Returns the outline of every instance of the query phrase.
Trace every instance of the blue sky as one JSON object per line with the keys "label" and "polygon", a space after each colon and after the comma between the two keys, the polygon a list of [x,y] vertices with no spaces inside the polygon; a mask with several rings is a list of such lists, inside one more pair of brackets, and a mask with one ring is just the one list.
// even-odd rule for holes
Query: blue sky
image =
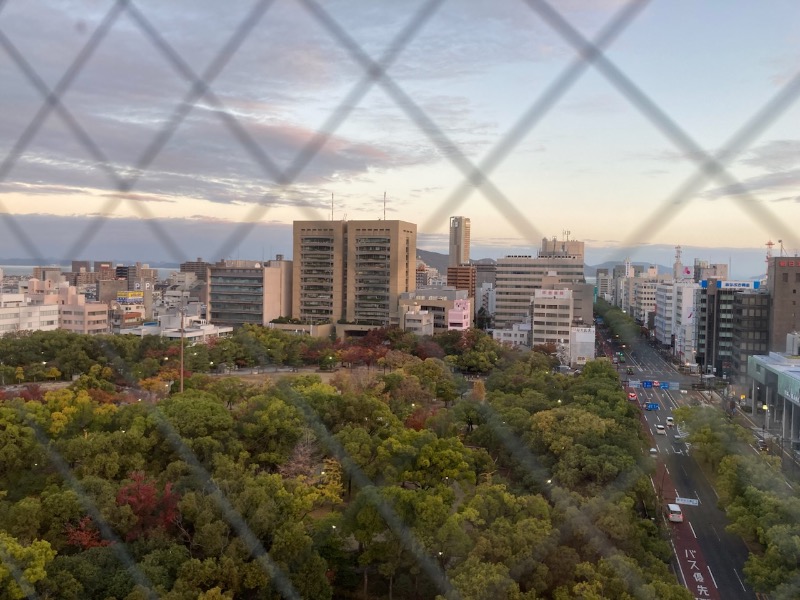
{"label": "blue sky", "polygon": [[[787,253],[800,251],[795,225],[800,217],[800,105],[793,96],[800,63],[800,2],[787,1],[672,0],[630,3],[612,0],[563,0],[549,4],[516,0],[379,3],[326,1],[322,18],[310,2],[233,2],[132,2],[133,11],[122,10],[62,95],[59,110],[35,121],[42,104],[42,86],[52,90],[107,17],[114,2],[8,0],[0,11],[0,79],[0,211],[12,217],[0,221],[0,257],[111,257],[152,260],[290,255],[288,228],[293,219],[329,218],[332,193],[335,219],[382,217],[384,193],[388,196],[386,217],[417,222],[422,249],[445,250],[449,214],[472,218],[473,258],[534,251],[543,236],[561,236],[565,229],[589,246],[587,262],[624,258],[670,264],[675,244],[684,246],[684,259],[731,260],[736,277],[761,273],[766,241],[782,239]],[[571,64],[577,54],[547,19],[548,6],[582,37],[594,38],[617,14],[637,6],[629,24],[608,44],[607,62],[586,67],[538,121],[515,142],[481,187],[462,185],[473,166],[481,163]],[[708,155],[724,152],[742,126],[782,92],[786,98],[726,161],[727,174],[697,181],[688,194],[676,194]],[[384,81],[365,81],[358,54],[378,61],[416,14],[423,23],[395,55]],[[191,74],[208,73],[210,94],[186,104]],[[290,167],[322,130],[329,134],[296,172]],[[174,55],[172,63],[142,29],[151,26]],[[208,69],[230,39],[240,40],[218,69]],[[324,25],[327,21],[352,45],[351,52]],[[182,117],[174,129],[166,125],[177,113]],[[654,122],[654,110],[669,126]],[[162,145],[151,145],[166,130]]]}

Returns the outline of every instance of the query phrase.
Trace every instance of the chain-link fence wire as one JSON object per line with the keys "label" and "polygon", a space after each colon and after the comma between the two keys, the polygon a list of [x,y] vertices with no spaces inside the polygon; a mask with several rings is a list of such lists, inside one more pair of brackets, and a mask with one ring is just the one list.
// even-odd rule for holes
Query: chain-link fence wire
{"label": "chain-link fence wire", "polygon": [[[476,165],[443,130],[388,73],[391,67],[445,0],[431,0],[422,4],[377,60],[372,58],[322,5],[312,0],[300,0],[299,4],[360,67],[364,73],[286,170],[278,167],[213,91],[212,84],[254,29],[269,16],[270,0],[257,1],[207,67],[198,75],[134,2],[115,0],[67,69],[51,89],[3,31],[2,12],[8,2],[0,1],[0,48],[43,99],[40,107],[0,164],[0,183],[6,182],[49,116],[57,115],[118,193],[108,201],[91,225],[81,232],[63,257],[68,260],[80,254],[124,202],[148,225],[170,258],[183,261],[188,256],[158,222],[158,217],[132,196],[137,184],[200,99],[212,106],[216,115],[266,177],[282,190],[288,190],[371,89],[379,86],[454,167],[464,178],[422,227],[431,231],[441,225],[476,190],[482,192],[506,222],[529,242],[541,237],[533,223],[490,179],[491,174],[590,68],[594,68],[698,169],[664,203],[630,235],[619,256],[628,254],[635,240],[676,217],[675,205],[684,204],[711,179],[737,191],[736,202],[754,221],[794,242],[794,232],[748,193],[745,187],[724,168],[747,148],[761,133],[795,103],[800,87],[800,75],[793,78],[714,155],[708,153],[609,59],[605,52],[649,2],[645,0],[627,2],[591,42],[584,37],[551,5],[544,1],[524,0],[531,10],[575,50],[576,58],[519,117],[514,125]],[[117,169],[61,100],[122,14],[126,14],[188,86],[186,93],[130,170]],[[215,486],[213,496],[225,518],[284,597],[298,597],[285,573],[281,572],[221,491]],[[452,598],[454,591],[443,570],[386,503],[376,495],[370,496],[380,514],[443,595]],[[541,483],[552,503],[563,507],[572,500],[556,488],[547,488],[550,475],[516,436],[491,416],[487,422],[499,433],[508,452]],[[118,540],[60,456],[37,427],[36,433],[50,460],[70,488],[76,491],[106,540]],[[364,489],[371,485],[309,407],[298,396],[296,404],[318,437]],[[235,232],[222,243],[219,254],[224,256],[248,234],[271,207],[270,195],[265,195]],[[173,448],[192,468],[206,487],[213,481],[183,440],[160,418],[160,429]],[[32,237],[0,201],[0,213],[9,231],[34,261],[45,258]],[[605,557],[616,550],[580,508],[568,506]],[[120,542],[115,544],[115,552],[139,585],[152,591],[152,587]],[[319,211],[300,197],[296,206],[308,219],[320,219]],[[631,573],[619,573],[637,597],[643,583]],[[2,557],[21,587],[27,582],[5,552]],[[607,493],[626,490],[631,481],[624,476]]]}

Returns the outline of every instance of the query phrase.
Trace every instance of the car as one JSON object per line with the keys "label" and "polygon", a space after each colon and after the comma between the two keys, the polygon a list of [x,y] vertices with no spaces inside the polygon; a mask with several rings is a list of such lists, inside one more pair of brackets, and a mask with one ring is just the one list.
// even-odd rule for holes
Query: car
{"label": "car", "polygon": [[766,441],[762,439],[758,439],[757,442],[757,446],[760,451],[764,451],[768,449],[768,445]]}
{"label": "car", "polygon": [[681,509],[679,505],[670,503],[671,504],[667,504],[665,511],[667,518],[671,522],[683,523],[683,514]]}
{"label": "car", "polygon": [[634,401],[638,399],[636,392],[630,391],[632,392],[628,392],[628,399],[630,400],[634,400]]}
{"label": "car", "polygon": [[659,424],[657,425],[656,426],[656,433],[662,435],[666,435],[666,429],[664,425]]}
{"label": "car", "polygon": [[666,422],[667,426],[671,428],[674,427],[674,418],[670,416],[666,418]]}
{"label": "car", "polygon": [[652,447],[651,449],[650,447],[649,454],[651,456],[657,456],[658,452],[658,450],[656,447]]}

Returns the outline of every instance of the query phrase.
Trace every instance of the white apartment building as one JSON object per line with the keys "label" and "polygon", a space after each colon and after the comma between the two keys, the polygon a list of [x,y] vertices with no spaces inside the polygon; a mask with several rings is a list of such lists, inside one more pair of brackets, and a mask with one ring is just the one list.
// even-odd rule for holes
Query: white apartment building
{"label": "white apartment building", "polygon": [[406,305],[401,307],[401,329],[419,336],[432,336],[434,332],[434,316],[428,310],[420,310],[413,306]]}
{"label": "white apartment building", "polygon": [[546,344],[564,345],[569,344],[570,334],[570,329],[574,320],[573,303],[573,292],[569,289],[536,289],[533,295],[533,300],[530,305],[531,323],[531,346]]}
{"label": "white apartment building", "polygon": [[529,347],[530,340],[531,327],[529,322],[525,323],[514,323],[511,328],[505,329],[496,329],[491,332],[494,340],[501,344],[513,347]]}
{"label": "white apartment building", "polygon": [[695,369],[697,365],[695,360],[697,347],[695,336],[695,290],[700,288],[699,284],[689,280],[683,280],[675,283],[675,315],[673,330],[675,336],[674,355],[680,360],[681,364],[691,369]]}
{"label": "white apartment building", "polygon": [[494,315],[496,311],[496,291],[494,288],[494,284],[486,282],[480,285],[476,293],[478,304],[477,308],[479,311],[482,307],[489,315]]}
{"label": "white apartment building", "polygon": [[59,328],[59,308],[58,304],[38,305],[31,304],[24,294],[11,293],[9,294],[0,294],[0,336],[22,331],[52,331]]}
{"label": "white apartment building", "polygon": [[673,326],[675,318],[675,286],[671,283],[662,283],[657,286],[656,292],[654,330],[655,338],[657,342],[665,346],[672,346]]}
{"label": "white apartment building", "polygon": [[570,366],[574,368],[583,366],[589,361],[595,359],[596,339],[596,334],[594,326],[585,327],[577,326],[570,327],[569,348]]}

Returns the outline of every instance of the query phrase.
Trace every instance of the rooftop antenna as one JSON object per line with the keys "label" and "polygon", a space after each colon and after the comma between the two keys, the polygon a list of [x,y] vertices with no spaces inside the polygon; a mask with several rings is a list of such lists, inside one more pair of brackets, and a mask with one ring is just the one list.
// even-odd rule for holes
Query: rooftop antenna
{"label": "rooftop antenna", "polygon": [[780,257],[784,257],[786,255],[784,254],[785,250],[782,238],[777,241],[780,246]]}
{"label": "rooftop antenna", "polygon": [[331,221],[335,220],[334,219],[334,193],[331,193]]}
{"label": "rooftop antenna", "polygon": [[386,193],[384,190],[383,203],[383,219],[385,222],[386,218]]}

